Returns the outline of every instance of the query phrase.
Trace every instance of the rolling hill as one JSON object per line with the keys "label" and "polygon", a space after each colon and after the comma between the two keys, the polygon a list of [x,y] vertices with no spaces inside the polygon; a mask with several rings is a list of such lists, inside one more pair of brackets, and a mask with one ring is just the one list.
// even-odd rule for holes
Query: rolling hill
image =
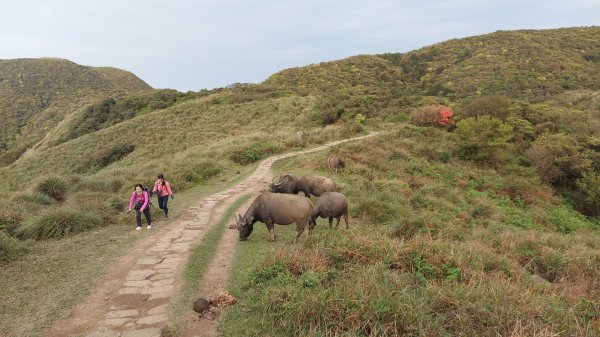
{"label": "rolling hill", "polygon": [[0,164],[8,165],[39,141],[66,117],[86,105],[104,97],[125,95],[152,90],[149,86],[130,72],[108,67],[95,68],[78,65],[67,60],[52,58],[34,59],[0,60],[0,117],[3,121],[0,125]]}

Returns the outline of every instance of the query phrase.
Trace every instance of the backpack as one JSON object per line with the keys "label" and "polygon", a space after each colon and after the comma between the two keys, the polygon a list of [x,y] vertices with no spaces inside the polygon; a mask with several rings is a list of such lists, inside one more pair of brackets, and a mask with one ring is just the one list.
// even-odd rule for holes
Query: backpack
{"label": "backpack", "polygon": [[143,192],[147,192],[148,197],[148,201],[149,207],[154,207],[153,203],[151,198],[153,194],[152,189],[147,186],[143,185],[142,186],[142,190]]}

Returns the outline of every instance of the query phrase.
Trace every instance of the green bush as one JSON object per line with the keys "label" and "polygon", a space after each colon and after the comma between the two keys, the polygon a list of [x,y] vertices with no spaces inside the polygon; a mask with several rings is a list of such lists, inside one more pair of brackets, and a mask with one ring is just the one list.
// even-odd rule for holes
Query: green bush
{"label": "green bush", "polygon": [[17,259],[28,252],[28,250],[24,243],[17,239],[0,233],[0,264],[9,262]]}
{"label": "green bush", "polygon": [[36,186],[36,191],[37,191],[46,195],[57,201],[61,202],[65,200],[67,195],[67,188],[65,180],[57,176],[51,176],[42,179]]}
{"label": "green bush", "polygon": [[27,220],[19,227],[15,231],[15,235],[22,239],[28,239],[30,238],[38,240],[52,238],[58,238],[74,234],[102,226],[102,220],[99,216],[94,216],[88,213],[81,213],[69,209],[61,208],[50,210],[39,215],[32,219]]}
{"label": "green bush", "polygon": [[490,164],[497,165],[502,163],[502,151],[508,146],[509,142],[513,137],[513,127],[497,118],[486,116],[478,118],[468,118],[458,122],[454,133],[459,137],[458,146],[458,151],[461,158],[471,160],[490,163]]}

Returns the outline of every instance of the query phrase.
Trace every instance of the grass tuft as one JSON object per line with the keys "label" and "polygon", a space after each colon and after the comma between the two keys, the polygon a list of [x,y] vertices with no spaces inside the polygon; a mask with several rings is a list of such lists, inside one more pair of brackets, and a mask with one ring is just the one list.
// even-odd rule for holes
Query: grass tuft
{"label": "grass tuft", "polygon": [[44,194],[53,199],[60,202],[65,200],[67,196],[67,189],[66,182],[61,178],[57,176],[50,176],[41,179],[37,185],[35,189],[39,192]]}
{"label": "grass tuft", "polygon": [[22,239],[35,239],[39,240],[53,238],[58,238],[82,232],[91,229],[100,227],[102,224],[102,218],[88,213],[83,213],[65,208],[49,210],[32,219],[26,221],[19,227],[15,231],[16,236]]}

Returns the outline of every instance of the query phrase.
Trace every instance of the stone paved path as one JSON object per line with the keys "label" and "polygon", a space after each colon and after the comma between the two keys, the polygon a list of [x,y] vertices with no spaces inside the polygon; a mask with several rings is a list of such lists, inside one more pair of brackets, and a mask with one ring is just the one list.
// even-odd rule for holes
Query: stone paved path
{"label": "stone paved path", "polygon": [[[159,337],[166,324],[166,315],[171,298],[175,295],[181,271],[185,265],[193,243],[199,241],[208,228],[211,213],[217,204],[231,197],[237,197],[264,186],[264,180],[275,161],[297,155],[324,150],[344,142],[371,137],[378,133],[372,133],[368,135],[329,143],[315,148],[275,156],[262,161],[257,168],[247,179],[228,189],[206,197],[190,208],[182,220],[173,223],[168,232],[142,253],[113,293],[104,299],[110,301],[104,306],[108,308],[101,317],[93,321],[96,326],[85,326],[83,332],[66,328],[62,334],[61,329],[53,328],[48,336],[89,337]],[[210,224],[219,222],[214,220]]]}

